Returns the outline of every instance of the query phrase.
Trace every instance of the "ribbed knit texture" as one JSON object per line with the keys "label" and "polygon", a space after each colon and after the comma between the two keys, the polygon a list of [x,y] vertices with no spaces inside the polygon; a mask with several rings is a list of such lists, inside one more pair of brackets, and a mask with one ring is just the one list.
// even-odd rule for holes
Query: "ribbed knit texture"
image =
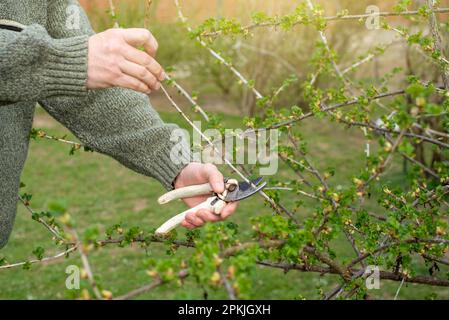
{"label": "ribbed knit texture", "polygon": [[[174,179],[190,159],[186,158],[173,162],[170,157],[170,153],[176,142],[170,141],[170,135],[177,126],[164,123],[151,106],[147,96],[130,90],[118,88],[90,91],[86,90],[88,38],[93,32],[85,14],[79,6],[78,1],[70,0],[50,0],[46,1],[24,0],[5,0],[0,2],[0,19],[12,20],[26,26],[22,32],[17,32],[0,29],[0,248],[6,244],[14,224],[21,173],[27,156],[29,135],[32,124],[35,104],[39,103],[56,119],[76,135],[82,142],[96,151],[110,156],[134,171],[157,179],[167,189],[171,189]],[[66,24],[69,5],[78,7],[81,15],[80,28],[67,28]],[[187,156],[189,149],[184,140],[181,144],[182,153]]]}

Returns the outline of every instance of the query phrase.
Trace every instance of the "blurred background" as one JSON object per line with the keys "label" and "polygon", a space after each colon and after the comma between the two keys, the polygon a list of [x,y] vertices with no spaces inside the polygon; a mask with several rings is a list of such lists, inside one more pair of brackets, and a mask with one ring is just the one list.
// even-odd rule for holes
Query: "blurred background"
{"label": "blurred background", "polygon": [[[156,205],[156,199],[165,191],[158,182],[130,171],[109,158],[98,154],[81,152],[69,157],[70,147],[53,141],[38,140],[31,143],[29,156],[22,179],[26,186],[23,191],[33,195],[32,206],[39,211],[70,213],[80,234],[101,236],[108,227],[119,222],[126,229],[137,225],[145,230],[156,227],[176,212],[180,212],[185,207],[179,202],[164,208]],[[149,27],[159,42],[158,59],[164,67],[175,67],[174,75],[182,86],[198,93],[198,103],[207,110],[219,115],[224,128],[243,128],[243,116],[256,115],[261,111],[256,107],[253,93],[237,84],[233,75],[192,39],[177,18],[177,12],[172,0],[153,0],[149,14],[145,14],[146,0],[113,0],[121,27]],[[319,52],[319,35],[313,27],[296,26],[289,32],[271,29],[255,30],[252,37],[220,37],[210,45],[230,59],[247,78],[254,79],[257,89],[266,95],[278,88],[286,78],[294,75],[298,80],[278,97],[276,108],[298,105],[304,109],[308,108],[302,84],[315,69],[316,56]],[[393,31],[367,30],[364,21],[329,22],[326,32],[331,48],[336,52],[338,65],[344,70],[373,52],[375,57],[347,76],[357,84],[367,83],[378,87],[388,82],[389,91],[406,87],[406,76],[413,73],[428,81],[440,82],[438,67],[414,47],[410,48]],[[361,129],[343,127],[330,121],[314,118],[297,126],[308,145],[310,156],[319,170],[336,169],[336,175],[329,181],[336,189],[347,183],[365,167],[366,140]],[[137,245],[124,248],[110,247],[91,252],[90,261],[98,282],[116,296],[149,282],[143,261],[149,258],[168,259],[165,246],[153,244],[144,250]],[[30,270],[14,269],[0,272],[0,299],[46,299],[78,298],[79,292],[67,292],[64,285],[67,265],[79,264],[79,257],[75,254],[68,259],[35,265]],[[323,277],[318,274],[285,272],[258,267],[252,277],[253,291],[250,295],[257,299],[276,299],[321,298],[321,289],[329,291],[338,280],[335,276]],[[210,17],[229,17],[245,23],[250,22],[252,12],[262,11],[269,15],[291,13],[301,0],[179,0],[191,26],[197,26]],[[13,263],[31,257],[36,245],[44,247],[47,255],[58,252],[45,229],[33,220],[23,206],[19,206],[14,232],[9,243],[0,253]],[[346,8],[350,14],[364,14],[368,5],[377,5],[381,11],[391,11],[400,0],[314,0],[322,5],[326,16],[332,16]],[[189,277],[184,287],[164,286],[140,297],[154,299],[204,299],[206,292]],[[230,221],[237,223],[243,239],[252,233],[250,219],[255,216],[273,214],[261,201],[244,201]],[[112,27],[114,23],[109,12],[109,0],[81,0],[95,30],[99,32]],[[34,126],[57,138],[77,139],[41,109],[37,109]],[[449,289],[405,284],[399,298],[449,298]],[[188,127],[159,92],[151,93],[151,102],[165,121]],[[386,185],[402,186],[405,180],[402,159],[397,158],[383,181]],[[426,21],[394,17],[387,20],[394,25],[405,25],[416,31],[428,32]],[[374,298],[393,299],[398,283],[383,282],[381,290],[372,293]],[[341,86],[333,77],[323,74],[318,77],[316,84],[320,89]],[[312,215],[314,206],[305,198],[303,208],[296,213],[300,219]],[[439,15],[444,41],[447,47],[448,15]],[[337,246],[337,255],[350,255],[352,250],[343,239]],[[293,208],[297,197],[286,193],[281,195],[284,206]],[[276,177],[279,181],[292,179],[291,172],[282,167]],[[207,292],[209,298],[227,298],[224,291]],[[424,4],[426,0],[413,0],[410,10]],[[174,94],[185,110],[189,110],[188,102]],[[177,256],[190,256],[190,250],[181,248]],[[440,7],[449,7],[449,0],[440,0]],[[424,265],[421,270],[424,274],[428,271]],[[377,206],[374,198],[371,205]]]}
{"label": "blurred background", "polygon": [[[111,18],[109,12],[109,1],[113,1],[121,27],[142,27],[146,24],[155,35],[161,45],[157,56],[164,66],[176,67],[175,75],[183,85],[201,93],[199,102],[206,105],[210,110],[242,115],[253,115],[257,113],[254,97],[248,90],[237,85],[231,73],[217,63],[206,51],[191,40],[183,26],[179,24],[176,8],[172,0],[153,0],[148,15],[145,14],[147,5],[145,0],[120,1],[116,0],[82,0],[82,4],[86,9],[97,32],[111,27]],[[292,75],[298,77],[298,85],[292,86],[281,96],[278,105],[283,106],[299,105],[304,107],[300,85],[315,68],[313,64],[319,41],[316,30],[312,27],[296,26],[289,32],[273,29],[265,29],[255,30],[252,37],[226,37],[215,40],[211,46],[230,59],[247,78],[255,80],[256,86],[260,91],[266,94],[279,87],[284,79]],[[337,62],[342,70],[371,53],[375,53],[377,48],[387,49],[384,54],[380,54],[353,73],[348,73],[351,78],[380,85],[384,80],[383,76],[397,68],[403,68],[391,80],[392,88],[403,87],[404,75],[413,73],[422,76],[424,80],[438,82],[438,68],[419,50],[410,49],[393,31],[379,30],[368,30],[365,26],[365,21],[352,20],[343,22],[330,22],[326,33],[330,46],[337,53]],[[232,18],[245,24],[251,22],[251,15],[256,12],[263,12],[270,16],[287,14],[292,12],[302,1],[250,0],[180,0],[183,12],[193,27],[210,17],[221,17]],[[332,16],[346,9],[351,14],[363,14],[370,5],[378,6],[381,11],[392,11],[399,1],[362,0],[358,1],[345,0],[325,1],[313,1],[322,6],[326,16]],[[413,31],[423,30],[424,25],[414,18],[390,17],[387,21],[393,25],[401,25],[411,27]],[[317,87],[330,87],[335,85],[334,80],[322,76],[317,79]],[[409,9],[413,10],[424,4],[427,0],[412,0]],[[439,5],[443,7],[449,4],[449,0],[442,0]],[[447,22],[447,15],[439,15],[440,21]]]}

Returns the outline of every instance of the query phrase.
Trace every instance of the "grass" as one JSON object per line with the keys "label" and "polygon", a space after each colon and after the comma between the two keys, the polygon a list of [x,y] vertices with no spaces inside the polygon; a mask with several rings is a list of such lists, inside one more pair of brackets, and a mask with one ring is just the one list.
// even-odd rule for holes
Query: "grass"
{"label": "grass", "polygon": [[[26,184],[26,191],[34,195],[32,206],[38,210],[45,210],[53,201],[65,202],[80,234],[91,226],[97,226],[102,230],[115,223],[123,222],[125,226],[137,225],[145,229],[157,226],[174,213],[178,212],[184,207],[179,202],[164,207],[156,205],[156,198],[165,191],[156,181],[131,172],[110,158],[94,153],[77,152],[74,156],[68,156],[69,147],[53,141],[39,140],[31,142],[29,156],[22,179]],[[330,166],[337,167],[337,176],[331,181],[347,181],[363,164],[360,156],[365,148],[359,132],[349,132],[332,124],[312,120],[306,122],[300,127],[318,167],[322,169]],[[94,273],[99,279],[104,288],[110,290],[116,296],[149,282],[150,278],[146,274],[142,263],[146,258],[169,259],[162,244],[152,244],[147,252],[136,246],[127,248],[108,247],[91,253],[90,260]],[[0,299],[61,299],[69,297],[70,293],[65,289],[66,267],[73,264],[82,266],[77,253],[68,258],[46,264],[33,265],[29,271],[19,268],[0,271]],[[323,276],[292,271],[286,274],[281,271],[258,267],[253,280],[253,297],[257,299],[293,299],[303,296],[310,299],[319,298],[317,286],[330,290],[339,282],[336,276]],[[56,252],[47,231],[40,225],[31,219],[29,213],[19,205],[15,227],[9,243],[1,252],[0,256],[6,256],[9,262],[21,261],[32,257],[31,251],[38,245],[47,249],[46,255]],[[205,293],[190,279],[186,279],[184,287],[173,285],[163,286],[139,297],[147,299],[202,299]],[[270,214],[269,210],[257,198],[242,202],[238,213],[230,219],[239,224],[243,234],[250,232],[249,219],[258,214]],[[435,294],[439,298],[449,298],[449,290],[418,285],[403,285],[399,298],[423,298]],[[41,110],[37,110],[35,126],[44,129],[53,135],[62,135],[68,132]],[[380,289],[371,293],[378,298],[393,298],[399,283],[383,281]],[[167,122],[175,122],[185,127],[184,123],[176,113],[164,111],[160,113]],[[223,115],[223,122],[226,127],[238,127],[241,121],[240,117]],[[386,179],[396,183],[401,179],[400,166],[397,162],[393,171]],[[227,298],[223,290],[208,292],[209,299]],[[348,255],[348,248],[342,241],[337,251]],[[190,249],[180,249],[178,254],[187,256]],[[286,206],[292,205],[291,197],[285,197]],[[310,213],[305,211],[298,214],[304,216]],[[281,169],[280,175],[288,174]]]}

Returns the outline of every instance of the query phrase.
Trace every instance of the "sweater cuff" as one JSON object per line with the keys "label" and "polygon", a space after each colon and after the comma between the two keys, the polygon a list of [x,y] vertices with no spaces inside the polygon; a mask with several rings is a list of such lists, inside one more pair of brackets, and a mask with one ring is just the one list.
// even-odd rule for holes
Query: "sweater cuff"
{"label": "sweater cuff", "polygon": [[58,95],[73,96],[83,96],[87,94],[87,89],[86,85],[87,77],[87,68],[88,36],[84,35],[70,38],[58,39],[53,39],[49,47],[43,68],[43,72],[42,76],[46,93],[50,96]]}
{"label": "sweater cuff", "polygon": [[174,189],[174,184],[175,180],[179,174],[191,161],[191,149],[184,143],[179,144],[181,145],[164,144],[161,149],[157,156],[158,157],[157,161],[156,161],[151,164],[152,168],[152,176],[156,179],[168,190]]}

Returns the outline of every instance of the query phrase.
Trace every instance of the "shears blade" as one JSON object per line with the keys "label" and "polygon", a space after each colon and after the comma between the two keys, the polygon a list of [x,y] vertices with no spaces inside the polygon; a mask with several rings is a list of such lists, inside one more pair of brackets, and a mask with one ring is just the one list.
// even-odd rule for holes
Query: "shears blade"
{"label": "shears blade", "polygon": [[266,186],[267,182],[261,182],[263,178],[264,177],[258,177],[258,178],[251,181],[251,183],[245,182],[239,182],[239,183],[238,187],[234,190],[228,193],[226,197],[225,201],[230,202],[239,201],[247,198],[253,195],[261,190]]}

